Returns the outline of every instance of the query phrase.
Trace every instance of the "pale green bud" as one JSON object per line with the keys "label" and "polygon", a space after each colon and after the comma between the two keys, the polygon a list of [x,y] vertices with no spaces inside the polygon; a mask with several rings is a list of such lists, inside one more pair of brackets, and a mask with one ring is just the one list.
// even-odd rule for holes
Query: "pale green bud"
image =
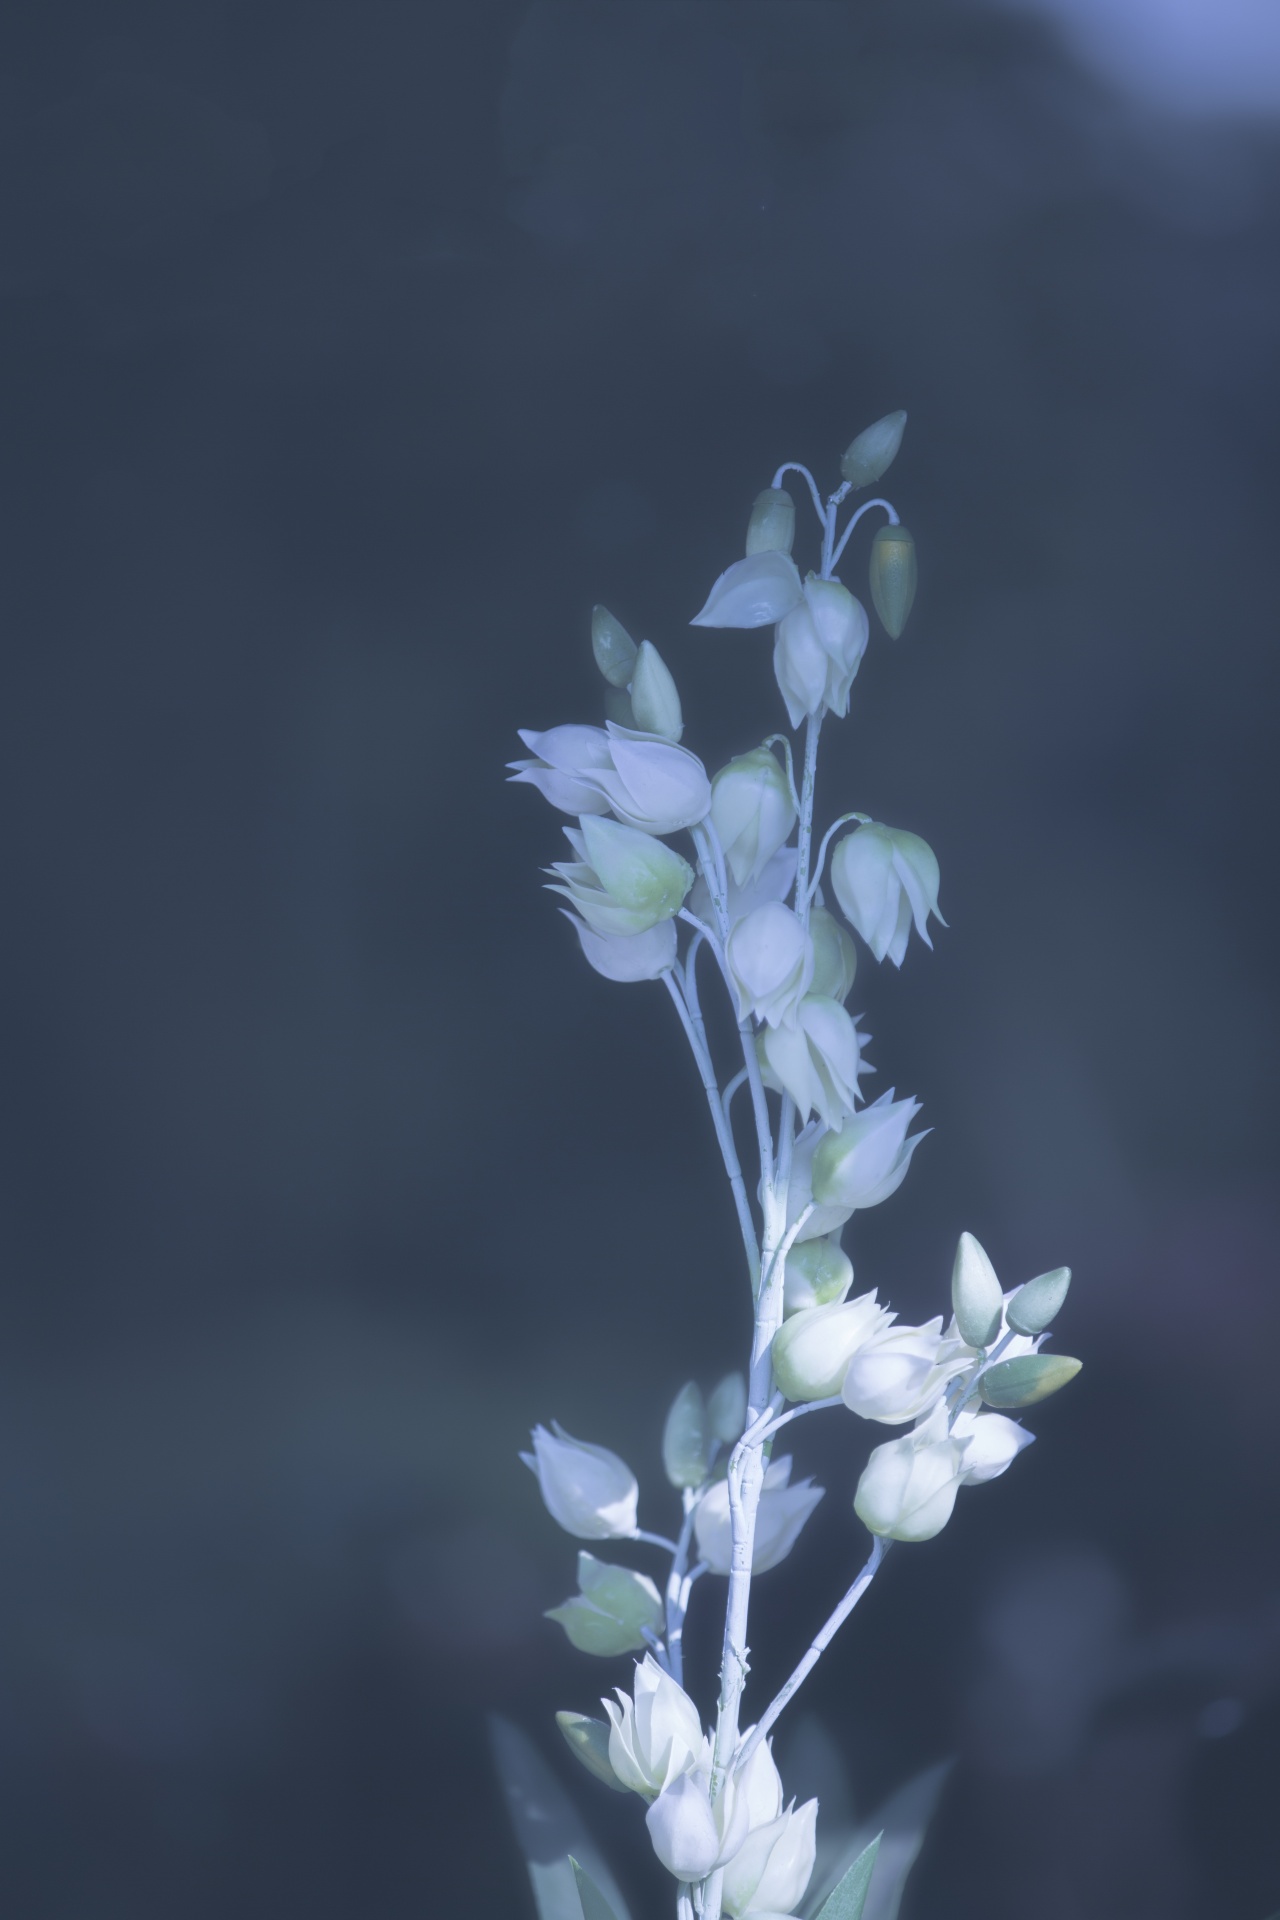
{"label": "pale green bud", "polygon": [[630,690],[630,700],[637,730],[663,736],[674,742],[679,741],[683,730],[682,708],[674,680],[656,648],[647,640],[640,643]]}
{"label": "pale green bud", "polygon": [[1025,1284],[1010,1297],[1006,1308],[1008,1324],[1017,1333],[1035,1337],[1047,1328],[1060,1310],[1065,1300],[1071,1279],[1071,1270],[1065,1266],[1040,1275]]}
{"label": "pale green bud", "polygon": [[816,1148],[812,1163],[812,1197],[819,1206],[846,1208],[851,1211],[876,1205],[894,1193],[904,1180],[913,1152],[924,1134],[907,1137],[907,1128],[921,1108],[913,1099],[895,1101],[892,1088],[885,1095],[845,1121],[839,1131],[828,1133]]}
{"label": "pale green bud", "polygon": [[712,779],[711,816],[735,882],[742,888],[758,879],[771,858],[787,841],[797,818],[787,774],[769,749],[762,747],[732,760]]}
{"label": "pale green bud", "polygon": [[663,1602],[653,1580],[628,1568],[605,1564],[586,1551],[578,1555],[579,1593],[544,1615],[562,1625],[570,1642],[580,1651],[600,1657],[613,1657],[626,1652],[640,1650],[646,1645],[645,1629],[657,1633],[663,1621]]}
{"label": "pale green bud", "polygon": [[1032,1405],[1057,1392],[1079,1373],[1083,1362],[1070,1356],[1047,1354],[1030,1354],[998,1362],[982,1375],[980,1385],[983,1400],[992,1407],[1016,1407]]}
{"label": "pale green bud", "polygon": [[889,1312],[877,1305],[875,1290],[855,1299],[802,1310],[785,1321],[774,1338],[771,1353],[775,1382],[789,1401],[799,1403],[832,1397],[840,1393],[847,1367],[857,1351],[889,1322]]}
{"label": "pale green bud", "polygon": [[839,1303],[846,1299],[854,1279],[854,1267],[836,1241],[827,1237],[794,1244],[786,1257],[784,1284],[784,1310],[789,1315],[805,1309]]}
{"label": "pale green bud", "polygon": [[561,1711],[555,1714],[556,1723],[570,1749],[589,1773],[617,1792],[625,1793],[631,1790],[618,1779],[608,1759],[609,1727],[607,1723],[575,1712]]}
{"label": "pale green bud", "polygon": [[620,622],[602,604],[593,607],[591,625],[593,654],[600,672],[613,688],[626,689],[632,680],[637,660],[637,646]]}
{"label": "pale green bud", "polygon": [[953,1266],[951,1293],[953,1308],[959,1333],[966,1343],[975,1348],[985,1348],[995,1339],[1000,1330],[1003,1307],[1003,1294],[990,1259],[974,1236],[964,1231],[960,1236]]}
{"label": "pale green bud", "polygon": [[897,1541],[917,1542],[934,1537],[945,1526],[953,1510],[963,1468],[963,1447],[952,1439],[935,1437],[931,1428],[923,1428],[874,1448],[863,1471],[854,1500],[854,1510],[870,1532]]}
{"label": "pale green bud", "polygon": [[678,1488],[697,1488],[705,1478],[708,1464],[707,1413],[701,1389],[691,1380],[677,1394],[666,1419],[662,1445],[664,1469],[671,1484]]}
{"label": "pale green bud", "polygon": [[908,416],[905,411],[895,411],[883,417],[859,434],[846,450],[841,460],[841,476],[854,488],[861,489],[878,480],[892,463],[899,450]]}
{"label": "pale green bud", "polygon": [[726,1375],[717,1385],[710,1396],[707,1405],[708,1430],[715,1439],[726,1445],[733,1445],[744,1430],[747,1408],[747,1388],[743,1374],[735,1371]]}
{"label": "pale green bud", "polygon": [[[694,872],[687,862],[653,835],[598,816],[583,815],[579,823],[588,864],[612,903],[644,922],[628,927],[600,926],[597,930],[606,933],[620,931],[637,932],[677,913],[694,881]],[[578,897],[572,900],[589,924],[595,924],[586,903]]]}
{"label": "pale green bud", "polygon": [[765,551],[777,551],[790,555],[793,545],[795,525],[795,506],[793,498],[784,488],[768,488],[757,494],[748,525],[745,552],[749,556]]}
{"label": "pale green bud", "polygon": [[[843,1003],[851,990],[856,975],[856,948],[851,937],[830,912],[816,904],[810,911],[809,931],[814,953],[814,974],[810,989],[812,993]],[[713,782],[713,818],[714,814],[714,786]]]}
{"label": "pale green bud", "polygon": [[915,596],[917,583],[917,565],[915,543],[909,531],[900,525],[881,527],[874,536],[870,558],[870,586],[873,603],[889,636],[897,640],[903,631]]}

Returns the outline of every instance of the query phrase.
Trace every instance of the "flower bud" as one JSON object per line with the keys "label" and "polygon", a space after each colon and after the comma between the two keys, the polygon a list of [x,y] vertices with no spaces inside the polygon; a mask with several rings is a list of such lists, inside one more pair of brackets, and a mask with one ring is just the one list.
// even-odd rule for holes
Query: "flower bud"
{"label": "flower bud", "polygon": [[[807,1214],[804,1225],[799,1227],[795,1244],[800,1245],[839,1231],[851,1217],[854,1208],[822,1205],[814,1201],[812,1190],[812,1164],[816,1148],[826,1136],[827,1130],[821,1121],[814,1120],[801,1129],[795,1140],[788,1194],[786,1226],[788,1231],[798,1226],[801,1216]],[[761,1053],[763,1036],[758,1036]]]}
{"label": "flower bud", "polygon": [[815,1866],[817,1800],[812,1798],[801,1806],[781,1813],[768,1824],[753,1827],[740,1849],[726,1866],[723,1885],[724,1911],[735,1920],[749,1920],[749,1916],[793,1914],[799,1907]]}
{"label": "flower bud", "polygon": [[877,481],[892,463],[899,450],[908,416],[905,411],[895,411],[883,417],[859,434],[846,450],[841,460],[841,475],[854,489],[861,489]]}
{"label": "flower bud", "polygon": [[629,1789],[651,1799],[702,1758],[705,1741],[697,1709],[687,1693],[649,1655],[636,1663],[633,1696],[616,1689],[616,1701],[601,1701],[610,1722],[608,1757],[615,1776]]}
{"label": "flower bud", "polygon": [[803,1122],[816,1110],[828,1127],[836,1128],[856,1104],[858,1075],[869,1070],[860,1060],[860,1039],[854,1021],[837,1001],[810,994],[801,1000],[793,1024],[767,1029],[763,1037],[764,1051],[773,1077],[792,1099]]}
{"label": "flower bud", "polygon": [[873,539],[870,558],[870,588],[873,603],[890,638],[898,639],[903,631],[915,596],[917,584],[917,565],[915,543],[909,531],[900,525],[880,527]]}
{"label": "flower bud", "polygon": [[630,700],[636,729],[678,742],[683,731],[682,709],[674,679],[657,651],[647,639],[640,644],[630,691]]}
{"label": "flower bud", "polygon": [[1038,1336],[1050,1325],[1065,1301],[1071,1278],[1071,1270],[1064,1266],[1040,1275],[1015,1291],[1008,1301],[1006,1309],[1008,1325],[1019,1335]]}
{"label": "flower bud", "polygon": [[771,1354],[775,1382],[788,1400],[796,1404],[838,1396],[850,1363],[857,1351],[890,1323],[893,1315],[878,1305],[875,1290],[854,1299],[801,1310],[785,1321],[773,1339]]}
{"label": "flower bud", "polygon": [[841,1390],[845,1405],[861,1417],[896,1426],[919,1419],[938,1404],[951,1380],[968,1369],[981,1355],[950,1334],[943,1336],[940,1316],[922,1326],[897,1325],[877,1332],[855,1355],[846,1372]]}
{"label": "flower bud", "polygon": [[[752,1559],[753,1575],[772,1569],[788,1556],[810,1514],[823,1497],[824,1490],[806,1478],[790,1486],[791,1456],[781,1456],[766,1468],[757,1510]],[[732,1564],[731,1513],[727,1481],[717,1480],[701,1498],[695,1512],[695,1530],[700,1560],[713,1572],[727,1576]]]}
{"label": "flower bud", "polygon": [[953,1309],[960,1335],[972,1348],[986,1348],[998,1335],[1002,1323],[1003,1294],[990,1259],[975,1237],[965,1231],[960,1237],[954,1262],[951,1288]]}
{"label": "flower bud", "polygon": [[1003,1474],[1022,1450],[1034,1441],[1035,1436],[1015,1422],[997,1413],[961,1412],[953,1424],[952,1437],[962,1448],[962,1470],[959,1481],[962,1486],[983,1484]]}
{"label": "flower bud", "polygon": [[592,1655],[610,1657],[645,1647],[645,1631],[658,1632],[664,1618],[662,1598],[652,1580],[634,1570],[601,1562],[585,1551],[578,1555],[578,1578],[581,1591],[557,1607],[547,1610],[545,1616],[560,1623],[574,1648]]}
{"label": "flower bud", "polygon": [[812,977],[813,954],[808,935],[797,915],[779,901],[768,901],[744,916],[731,927],[726,946],[727,967],[736,991],[740,1017],[755,1016],[773,1026],[793,1018]]}
{"label": "flower bud", "polygon": [[612,811],[622,823],[661,836],[699,823],[710,809],[711,791],[706,772],[696,756],[668,740],[609,722],[605,729],[566,725],[543,732],[520,730],[519,736],[536,758],[510,763],[513,781],[534,784],[550,802],[567,812],[601,814]]}
{"label": "flower bud", "polygon": [[798,726],[802,718],[826,710],[841,716],[847,713],[850,689],[867,644],[869,620],[860,602],[838,581],[820,579],[810,573],[804,584],[802,601],[776,624],[774,660],[775,675],[793,726]]}
{"label": "flower bud", "polygon": [[608,1759],[609,1728],[607,1723],[575,1712],[561,1711],[555,1714],[556,1723],[570,1749],[589,1773],[615,1791],[624,1793],[629,1790],[615,1775]]}
{"label": "flower bud", "polygon": [[576,1440],[554,1421],[552,1433],[539,1425],[532,1431],[533,1453],[519,1456],[537,1477],[545,1506],[560,1526],[578,1538],[626,1538],[634,1536],[637,1528],[638,1485],[632,1472],[617,1455],[602,1447]]}
{"label": "flower bud", "polygon": [[791,495],[783,488],[768,488],[761,491],[754,502],[747,531],[745,551],[748,556],[773,550],[789,555],[793,545],[795,526],[795,504]]}
{"label": "flower bud", "polygon": [[716,581],[702,610],[689,624],[707,627],[748,629],[775,623],[801,602],[803,596],[801,580],[793,561],[784,553],[766,550],[758,552],[730,566]]}
{"label": "flower bud", "polygon": [[677,1488],[697,1488],[706,1476],[708,1460],[707,1412],[701,1391],[696,1382],[690,1381],[677,1394],[668,1413],[663,1436],[663,1462],[668,1481]]}
{"label": "flower bud", "polygon": [[786,1256],[784,1283],[784,1311],[793,1314],[811,1308],[841,1303],[845,1300],[854,1279],[854,1267],[835,1240],[825,1237],[794,1244]]}
{"label": "flower bud", "polygon": [[904,1181],[914,1150],[925,1136],[922,1132],[907,1139],[906,1130],[920,1109],[919,1103],[911,1099],[895,1102],[893,1088],[868,1107],[845,1120],[839,1131],[829,1133],[816,1147],[812,1163],[812,1195],[818,1205],[853,1210],[868,1208],[891,1196]]}
{"label": "flower bud", "polygon": [[1070,1356],[1047,1354],[1029,1354],[998,1362],[982,1375],[980,1383],[982,1398],[991,1407],[1018,1407],[1032,1405],[1057,1392],[1079,1373],[1083,1362]]}
{"label": "flower bud", "polygon": [[747,1408],[747,1390],[744,1375],[735,1371],[726,1375],[717,1385],[710,1396],[707,1405],[708,1428],[714,1439],[726,1445],[733,1445],[744,1431]]}
{"label": "flower bud", "polygon": [[772,752],[762,747],[729,762],[712,780],[711,816],[735,882],[741,887],[757,880],[772,857],[786,842],[797,819],[787,775]]}
{"label": "flower bud", "polygon": [[686,861],[650,834],[600,817],[583,815],[578,830],[565,829],[573,848],[582,855],[579,861],[554,863],[551,871],[560,877],[549,888],[567,898],[593,932],[607,937],[639,935],[677,913],[696,877]]}
{"label": "flower bud", "polygon": [[916,930],[927,946],[933,947],[926,927],[930,913],[945,925],[938,908],[939,867],[929,844],[913,834],[874,823],[858,828],[838,843],[831,857],[831,882],[843,913],[880,961],[887,955],[897,967],[902,964],[913,918]]}
{"label": "flower bud", "polygon": [[613,688],[625,690],[632,680],[637,660],[636,644],[621,623],[601,604],[592,609],[591,628],[593,654],[600,673]]}
{"label": "flower bud", "polygon": [[869,1531],[882,1537],[905,1542],[922,1541],[938,1534],[952,1514],[962,1471],[963,1449],[953,1438],[935,1437],[931,1429],[921,1428],[874,1449],[860,1478],[853,1508]]}
{"label": "flower bud", "polygon": [[700,1767],[682,1774],[667,1787],[647,1812],[646,1823],[656,1855],[671,1874],[685,1884],[698,1881],[736,1854],[747,1836],[747,1813],[731,1774],[726,1776],[714,1804],[710,1798],[710,1771]]}
{"label": "flower bud", "polygon": [[814,973],[811,990],[814,994],[844,1003],[851,989],[856,975],[856,949],[850,936],[830,912],[816,904],[810,911],[809,930],[814,950]]}

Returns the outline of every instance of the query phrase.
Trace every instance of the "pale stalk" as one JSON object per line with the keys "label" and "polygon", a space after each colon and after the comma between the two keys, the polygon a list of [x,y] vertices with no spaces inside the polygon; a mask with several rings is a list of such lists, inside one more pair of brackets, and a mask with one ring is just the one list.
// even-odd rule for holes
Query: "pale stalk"
{"label": "pale stalk", "polygon": [[701,1019],[693,1015],[672,973],[668,971],[662,975],[691,1048],[705,1094],[726,1172],[732,1191],[753,1293],[759,1288],[760,1253],[745,1184],[730,1124],[722,1102]]}

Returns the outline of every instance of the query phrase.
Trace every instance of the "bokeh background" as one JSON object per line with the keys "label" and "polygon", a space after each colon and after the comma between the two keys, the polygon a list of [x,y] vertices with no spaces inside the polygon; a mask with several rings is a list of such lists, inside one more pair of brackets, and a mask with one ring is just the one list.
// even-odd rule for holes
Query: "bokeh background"
{"label": "bokeh background", "polygon": [[[901,1194],[847,1236],[860,1278],[921,1319],[941,1305],[957,1230],[977,1231],[1009,1284],[1063,1260],[1077,1273],[1060,1343],[1087,1359],[1081,1382],[1038,1414],[1039,1445],[930,1546],[896,1554],[811,1692],[864,1808],[928,1761],[960,1756],[904,1912],[908,1920],[1262,1920],[1280,1904],[1276,911],[1280,30],[1266,0],[493,0],[478,6],[364,0],[54,3],[7,19],[0,58],[3,546],[4,1150],[0,1158],[0,1905],[17,1920],[380,1920],[531,1912],[484,1746],[487,1708],[515,1718],[580,1795],[640,1913],[663,1912],[639,1822],[558,1754],[550,1710],[591,1704],[628,1669],[575,1656],[539,1612],[573,1587],[573,1556],[514,1457],[533,1421],[552,1417],[622,1452],[643,1476],[649,1525],[666,1524],[657,1439],[670,1395],[737,1362],[748,1323],[712,1142],[665,995],[589,975],[539,879],[560,824],[532,791],[502,784],[516,728],[599,716],[586,624],[597,599],[658,644],[682,685],[690,740],[714,764],[778,724],[766,641],[687,628],[779,459],[808,459],[829,480],[843,444],[890,407],[912,415],[889,491],[920,542],[923,584],[904,640],[875,639],[821,774],[827,815],[852,805],[925,834],[939,852],[949,929],[890,978],[862,965],[876,1082],[919,1095],[934,1131]],[[859,1444],[820,1418],[796,1430],[796,1454],[831,1490],[790,1564],[758,1591],[756,1686],[778,1680],[848,1577]],[[690,1638],[705,1682],[713,1660],[709,1581]]]}

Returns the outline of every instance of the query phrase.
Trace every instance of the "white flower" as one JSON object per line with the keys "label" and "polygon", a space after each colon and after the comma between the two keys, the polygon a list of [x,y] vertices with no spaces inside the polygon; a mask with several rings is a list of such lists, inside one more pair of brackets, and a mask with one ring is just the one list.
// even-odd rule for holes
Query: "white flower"
{"label": "white flower", "polygon": [[846,1371],[859,1350],[890,1324],[893,1315],[878,1305],[875,1290],[851,1300],[816,1306],[798,1312],[784,1322],[773,1339],[771,1353],[775,1381],[788,1400],[797,1403],[829,1398],[840,1393]]}
{"label": "white flower", "polygon": [[874,1449],[861,1476],[854,1501],[854,1509],[868,1530],[883,1537],[907,1542],[927,1540],[942,1530],[953,1510],[963,1468],[963,1447],[945,1432],[945,1409],[938,1407],[937,1417],[898,1439]]}
{"label": "white flower", "polygon": [[841,716],[847,712],[851,685],[867,644],[869,629],[868,615],[858,600],[837,581],[819,579],[810,574],[803,585],[803,600],[780,620],[775,631],[774,672],[794,727],[806,716],[826,710]]}
{"label": "white flower", "polygon": [[896,1426],[918,1419],[939,1401],[950,1381],[980,1358],[980,1354],[953,1336],[943,1336],[941,1316],[923,1326],[887,1326],[877,1331],[851,1359],[839,1390],[846,1405],[861,1417]]}
{"label": "white flower", "polygon": [[706,1743],[697,1709],[687,1694],[648,1654],[642,1661],[636,1663],[633,1696],[616,1689],[616,1701],[602,1700],[610,1725],[608,1753],[612,1769],[622,1784],[650,1800],[705,1757]]}
{"label": "white flower", "polygon": [[712,780],[711,817],[736,884],[743,885],[758,879],[768,861],[788,839],[797,818],[786,773],[771,750],[762,747],[729,762]]}
{"label": "white flower", "polygon": [[606,937],[639,935],[677,914],[694,880],[693,868],[669,847],[649,833],[595,816],[583,815],[577,829],[564,829],[578,860],[554,863],[549,870],[559,877],[549,888],[567,898],[592,931]]}
{"label": "white flower", "polygon": [[537,1476],[545,1506],[559,1525],[576,1537],[594,1539],[633,1537],[637,1528],[638,1484],[622,1458],[602,1447],[576,1440],[555,1422],[551,1433],[539,1424],[532,1433],[533,1453],[521,1453],[521,1459]]}
{"label": "white flower", "polygon": [[953,1424],[952,1437],[960,1445],[962,1453],[960,1483],[966,1486],[983,1484],[1003,1474],[1022,1450],[1034,1441],[1035,1436],[1016,1422],[999,1413],[968,1411],[958,1415]]}
{"label": "white flower", "polygon": [[927,842],[913,834],[872,823],[858,828],[837,844],[830,862],[831,882],[843,912],[880,961],[887,955],[897,967],[902,963],[913,918],[918,935],[931,947],[926,921],[931,913],[945,926],[938,908],[939,866]]}
{"label": "white flower", "polygon": [[541,732],[520,730],[520,738],[537,758],[511,763],[513,781],[534,784],[554,806],[579,815],[612,811],[625,824],[655,834],[667,834],[699,823],[710,810],[711,788],[704,767],[694,754],[664,738],[609,723],[605,729],[568,725]]}
{"label": "white flower", "polygon": [[725,1777],[714,1804],[710,1798],[710,1770],[700,1767],[682,1774],[660,1794],[645,1817],[654,1849],[665,1868],[684,1883],[700,1880],[737,1853],[747,1835],[747,1811],[731,1775]]}
{"label": "white flower", "polygon": [[763,1036],[763,1050],[773,1077],[794,1102],[803,1122],[815,1109],[829,1128],[837,1128],[856,1105],[858,1075],[871,1070],[860,1061],[860,1038],[854,1020],[837,1000],[810,993],[801,1000],[790,1023],[770,1027]]}
{"label": "white flower", "polygon": [[801,602],[803,593],[799,572],[787,554],[766,549],[730,566],[716,581],[702,610],[689,624],[722,628],[753,628],[775,623]]}
{"label": "white flower", "polygon": [[606,1658],[645,1647],[645,1629],[658,1632],[663,1622],[663,1601],[654,1583],[646,1576],[627,1568],[604,1563],[583,1551],[578,1555],[579,1592],[544,1615],[560,1623],[575,1649]]}
{"label": "white flower", "polygon": [[817,1800],[813,1798],[797,1809],[792,1807],[765,1825],[755,1826],[725,1869],[723,1885],[724,1909],[735,1920],[778,1920],[795,1912],[806,1891],[815,1864]]}
{"label": "white flower", "polygon": [[813,951],[806,930],[795,913],[779,901],[770,901],[753,909],[732,925],[726,946],[726,960],[736,991],[740,1016],[753,1015],[773,1026],[792,1020],[813,973]]}
{"label": "white flower", "polygon": [[[804,1525],[825,1491],[807,1478],[789,1486],[792,1456],[782,1456],[766,1468],[757,1511],[752,1563],[753,1574],[764,1573],[780,1563],[789,1554]],[[699,1502],[694,1516],[699,1558],[714,1572],[727,1575],[731,1569],[732,1547],[731,1518],[727,1481],[715,1482]]]}
{"label": "white flower", "polygon": [[851,989],[856,975],[856,950],[853,940],[832,914],[816,903],[810,911],[809,930],[814,949],[815,963],[811,992],[844,1003]]}
{"label": "white flower", "polygon": [[893,1088],[872,1104],[844,1122],[838,1132],[830,1132],[814,1149],[812,1164],[812,1191],[815,1201],[824,1208],[846,1208],[850,1211],[873,1207],[892,1195],[904,1180],[915,1148],[926,1135],[922,1133],[907,1139],[907,1128],[921,1108],[914,1099],[895,1101]]}
{"label": "white flower", "polygon": [[[747,1809],[749,1829],[754,1829],[774,1821],[783,1812],[784,1797],[781,1779],[772,1755],[772,1742],[766,1738],[757,1745],[745,1765],[735,1770],[735,1783]],[[740,1741],[744,1744],[755,1730],[752,1725],[741,1732]]]}
{"label": "white flower", "polygon": [[812,1203],[812,1164],[817,1147],[827,1138],[828,1130],[821,1121],[813,1120],[796,1137],[793,1153],[791,1177],[788,1190],[787,1229],[795,1228],[801,1214],[812,1204],[813,1210],[794,1243],[798,1246],[835,1232],[851,1218],[854,1208]]}
{"label": "white flower", "polygon": [[640,933],[632,935],[604,935],[593,930],[574,914],[563,910],[578,937],[584,956],[595,971],[613,981],[630,982],[658,978],[675,964],[677,949],[675,925],[672,919],[663,920]]}
{"label": "white flower", "polygon": [[784,1311],[793,1314],[805,1309],[844,1301],[854,1281],[853,1265],[835,1240],[823,1237],[794,1244],[786,1256],[784,1279]]}

